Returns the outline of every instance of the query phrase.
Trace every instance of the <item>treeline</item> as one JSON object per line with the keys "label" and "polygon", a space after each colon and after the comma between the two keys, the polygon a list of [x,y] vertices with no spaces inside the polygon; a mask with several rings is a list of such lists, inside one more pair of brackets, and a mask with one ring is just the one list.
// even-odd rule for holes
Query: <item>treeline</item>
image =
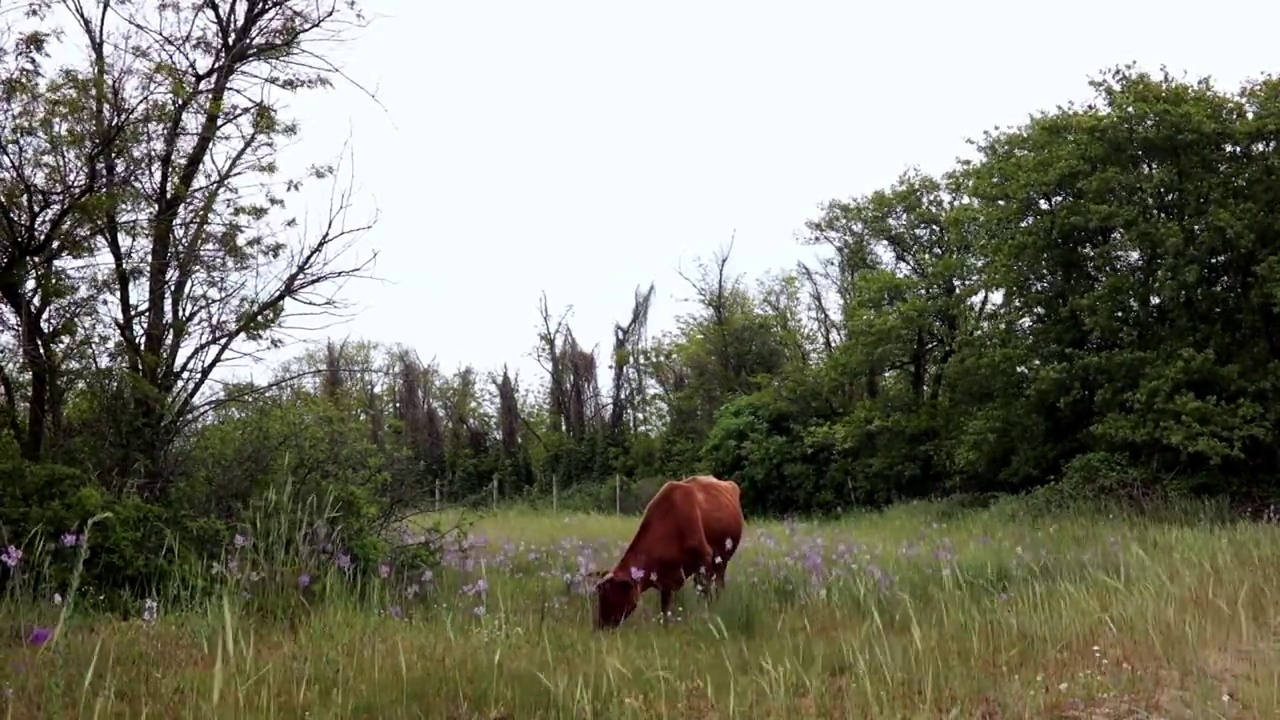
{"label": "treeline", "polygon": [[[976,142],[976,157],[937,177],[913,171],[869,196],[829,201],[805,227],[822,260],[750,282],[734,271],[726,249],[685,278],[697,301],[669,334],[647,332],[654,287],[637,289],[631,314],[617,321],[609,348],[580,345],[567,315],[543,298],[534,346],[542,375],[516,379],[504,369],[440,369],[409,348],[335,341],[300,354],[260,382],[217,383],[219,369],[281,340],[298,321],[340,311],[334,288],[367,270],[341,187],[321,228],[292,214],[288,200],[302,183],[339,177],[340,166],[317,165],[303,178],[280,178],[277,145],[300,131],[265,89],[322,90],[336,75],[314,62],[317,45],[360,16],[351,5],[265,1],[155,7],[72,4],[56,13],[40,2],[0,42],[0,547],[57,535],[108,509],[88,571],[100,586],[144,583],[221,544],[282,491],[330,504],[358,559],[375,562],[387,551],[386,531],[406,516],[436,507],[545,497],[609,507],[624,477],[627,510],[646,499],[633,484],[705,471],[740,480],[750,513],[813,513],[938,495],[1012,493],[1053,485],[1064,493],[1129,498],[1174,494],[1225,495],[1241,502],[1271,498],[1277,488],[1280,375],[1280,83],[1267,77],[1233,92],[1123,67],[1093,84],[1095,101],[1056,109]],[[78,61],[50,66],[57,17],[75,37]]]}
{"label": "treeline", "polygon": [[[703,471],[738,478],[752,513],[817,512],[947,494],[1016,493],[1053,484],[1065,495],[1135,499],[1174,495],[1225,496],[1239,503],[1274,500],[1278,467],[1276,379],[1280,379],[1280,160],[1280,83],[1264,78],[1233,93],[1122,67],[1093,84],[1096,100],[1038,115],[1021,127],[983,136],[975,157],[937,178],[913,171],[870,196],[829,202],[807,225],[807,243],[824,248],[823,261],[748,284],[733,272],[726,251],[686,278],[698,302],[673,333],[647,341],[642,331],[652,290],[637,293],[634,312],[615,327],[607,391],[596,389],[598,357],[578,346],[570,329],[542,306],[541,360],[547,375],[526,402],[491,402],[491,451],[473,440],[469,458],[492,457],[468,488],[478,491],[493,471],[509,493],[556,476],[563,483],[598,483],[602,478],[671,476]],[[467,477],[463,464],[441,467],[446,478]]]}

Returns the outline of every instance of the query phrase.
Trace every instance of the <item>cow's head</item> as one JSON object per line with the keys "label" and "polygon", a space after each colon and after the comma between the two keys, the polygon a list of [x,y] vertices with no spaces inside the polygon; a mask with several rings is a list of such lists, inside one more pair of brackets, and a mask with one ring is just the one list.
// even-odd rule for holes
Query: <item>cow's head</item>
{"label": "cow's head", "polygon": [[608,574],[595,587],[597,610],[595,625],[597,629],[616,628],[633,613],[638,605],[641,589],[637,581],[628,576],[620,577],[614,574]]}

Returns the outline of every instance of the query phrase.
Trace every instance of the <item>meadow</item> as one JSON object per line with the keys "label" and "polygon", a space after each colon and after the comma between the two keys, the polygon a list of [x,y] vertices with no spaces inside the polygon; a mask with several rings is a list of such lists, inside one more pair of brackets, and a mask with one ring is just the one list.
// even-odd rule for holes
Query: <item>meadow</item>
{"label": "meadow", "polygon": [[[370,580],[345,580],[346,555],[336,551],[328,567],[290,565],[286,579],[271,583],[270,558],[259,538],[237,537],[214,572],[237,580],[215,603],[183,604],[179,592],[158,595],[127,620],[77,610],[56,588],[7,597],[0,618],[0,709],[6,718],[110,717],[507,718],[1271,718],[1280,716],[1280,525],[1249,522],[1165,522],[1102,514],[1075,514],[1029,520],[998,508],[973,511],[923,503],[827,522],[750,522],[723,596],[709,607],[689,584],[669,625],[659,625],[656,592],[646,594],[636,615],[615,632],[593,631],[587,572],[612,566],[638,522],[634,517],[509,509],[481,517],[433,570],[407,574],[387,565]],[[0,557],[14,572],[44,551],[48,562],[71,562],[73,539],[59,547]]]}

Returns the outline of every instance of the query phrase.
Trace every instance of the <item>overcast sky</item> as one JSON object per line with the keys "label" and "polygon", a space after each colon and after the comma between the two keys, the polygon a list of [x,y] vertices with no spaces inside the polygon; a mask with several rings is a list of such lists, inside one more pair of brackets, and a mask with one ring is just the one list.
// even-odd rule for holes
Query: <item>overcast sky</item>
{"label": "overcast sky", "polygon": [[1274,41],[1280,6],[1261,3],[1080,2],[1054,5],[1023,2],[649,2],[645,3],[471,0],[450,2],[371,2],[374,24],[340,54],[346,72],[376,91],[384,109],[347,86],[293,103],[304,136],[289,158],[311,161],[333,158],[350,132],[362,207],[377,206],[381,219],[365,241],[381,254],[375,272],[386,281],[351,284],[345,294],[360,304],[359,316],[330,334],[405,343],[450,370],[467,361],[484,370],[509,362],[526,384],[541,380],[532,361],[539,294],[545,289],[554,308],[573,305],[572,327],[582,342],[608,347],[613,322],[628,313],[635,286],[657,281],[652,329],[666,329],[688,295],[675,271],[711,254],[736,232],[733,267],[753,277],[813,255],[794,239],[822,202],[883,188],[910,165],[941,172],[984,130],[1022,122],[1033,111],[1089,97],[1088,77],[1127,61],[1215,79],[1228,87],[1280,65]]}

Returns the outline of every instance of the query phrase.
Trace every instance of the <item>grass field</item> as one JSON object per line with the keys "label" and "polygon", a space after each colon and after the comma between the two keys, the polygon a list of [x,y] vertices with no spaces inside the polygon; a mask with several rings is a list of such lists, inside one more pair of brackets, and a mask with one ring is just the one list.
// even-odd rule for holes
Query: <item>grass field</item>
{"label": "grass field", "polygon": [[729,572],[727,593],[709,610],[688,586],[673,625],[658,625],[656,592],[644,595],[640,611],[618,631],[598,634],[591,628],[590,599],[574,576],[613,564],[637,519],[509,511],[481,520],[472,530],[472,547],[451,552],[432,577],[390,578],[362,601],[340,594],[291,622],[267,622],[248,612],[243,596],[184,612],[159,602],[154,619],[106,620],[71,612],[55,642],[24,644],[19,629],[56,624],[59,609],[50,599],[35,606],[10,600],[0,611],[11,636],[0,651],[0,711],[12,718],[60,717],[671,718],[1280,718],[1280,527],[1250,524],[1191,527],[1108,519],[1014,522],[990,511],[943,514],[938,506],[918,505],[831,523],[751,523]]}

